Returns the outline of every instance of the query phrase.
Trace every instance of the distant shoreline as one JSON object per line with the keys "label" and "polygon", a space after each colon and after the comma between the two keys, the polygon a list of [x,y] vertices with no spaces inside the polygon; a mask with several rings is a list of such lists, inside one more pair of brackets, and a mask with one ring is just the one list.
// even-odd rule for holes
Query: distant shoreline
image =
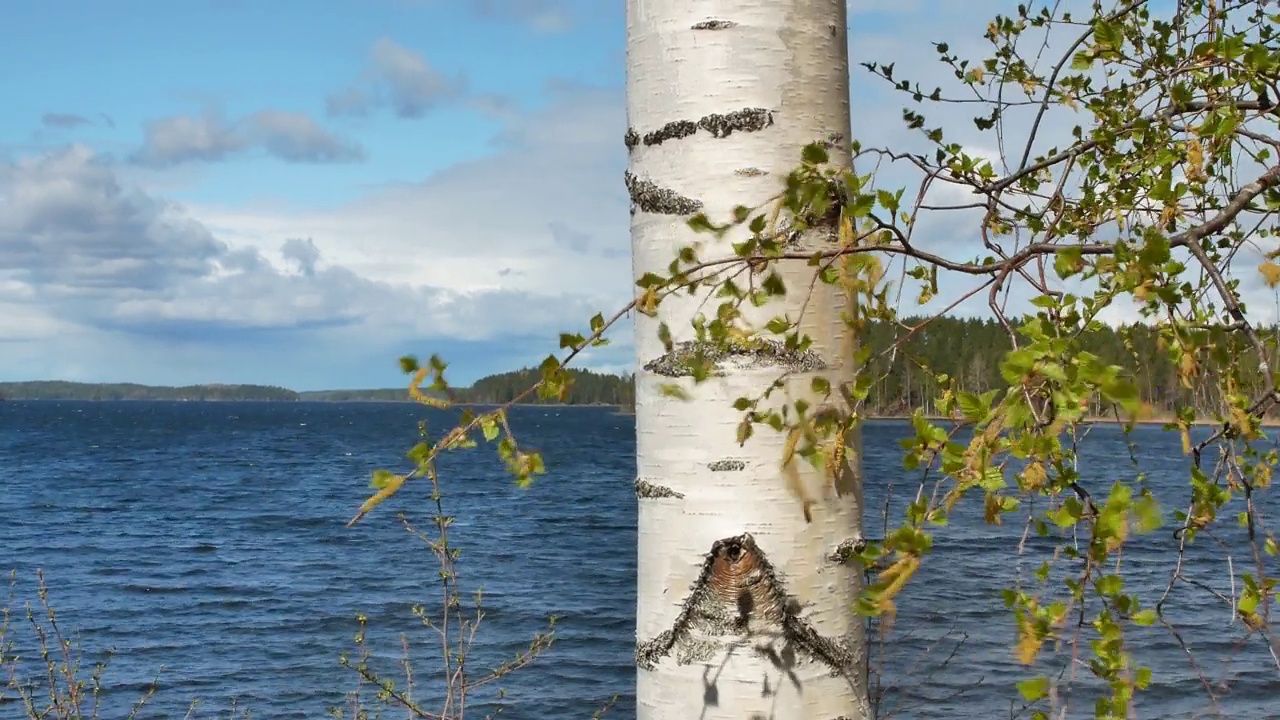
{"label": "distant shoreline", "polygon": [[[332,404],[421,404],[411,398],[398,399],[380,398],[354,398],[332,399],[301,397],[294,399],[272,398],[79,398],[66,397],[56,398],[20,398],[2,397],[1,401],[46,403],[50,402],[129,403],[144,402],[167,403],[238,403],[287,404],[309,403]],[[611,403],[513,403],[511,407],[571,409],[615,409],[617,415],[636,416],[634,406]],[[1083,423],[1093,425],[1126,425],[1129,421],[1109,416],[1090,416],[1082,419]],[[866,416],[867,421],[904,421],[912,419],[910,414],[874,414]],[[1143,426],[1162,426],[1174,421],[1172,416],[1161,416],[1136,420],[1133,424]],[[495,407],[507,404],[503,402],[456,402],[450,407]],[[1263,418],[1262,427],[1280,427],[1280,418]],[[932,422],[946,422],[954,419],[938,415],[925,415],[926,419]],[[1198,427],[1212,427],[1220,424],[1211,420],[1198,420],[1193,424]]]}
{"label": "distant shoreline", "polygon": [[[331,398],[309,397],[286,398],[234,397],[0,397],[0,402],[219,402],[259,402],[263,405],[297,405],[301,402],[315,402],[326,405],[422,405],[408,396],[403,400],[375,397],[353,398]],[[623,407],[615,402],[513,402],[512,407]],[[450,407],[497,407],[507,402],[453,402]]]}
{"label": "distant shoreline", "polygon": [[[1118,419],[1113,416],[1087,416],[1082,418],[1082,422],[1087,424],[1108,425],[1122,425],[1129,424],[1130,420]],[[1132,421],[1134,425],[1149,426],[1162,426],[1177,421],[1173,416],[1161,414],[1157,416]],[[911,415],[884,415],[879,414],[867,416],[866,420],[905,420],[910,419]],[[1263,427],[1280,427],[1280,418],[1272,417],[1264,417],[1261,423]],[[1215,427],[1221,425],[1217,421],[1205,419],[1194,421],[1193,426],[1200,427]],[[954,419],[938,415],[925,415],[926,419],[932,422],[949,421]]]}
{"label": "distant shoreline", "polygon": [[[113,383],[95,383],[52,380],[0,382],[0,399],[15,401],[140,401],[163,402],[396,402],[413,403],[407,381],[398,387],[313,390],[298,391],[283,386],[239,383],[213,383],[181,385],[151,385],[127,382]],[[631,404],[633,396],[633,383],[631,375],[612,375],[571,368],[568,372],[573,384],[564,402],[530,404],[566,406],[621,406]],[[469,385],[449,388],[456,405],[501,404],[520,395],[541,376],[538,370],[526,369],[482,377]],[[443,398],[444,393],[424,388],[424,394]]]}

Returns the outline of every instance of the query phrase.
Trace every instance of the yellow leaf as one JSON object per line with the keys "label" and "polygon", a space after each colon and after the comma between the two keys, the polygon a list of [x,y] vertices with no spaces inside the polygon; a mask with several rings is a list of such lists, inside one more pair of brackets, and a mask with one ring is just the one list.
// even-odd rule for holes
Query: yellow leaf
{"label": "yellow leaf", "polygon": [[1047,475],[1043,463],[1036,461],[1028,465],[1019,476],[1021,481],[1020,486],[1024,491],[1031,492],[1035,492],[1043,488],[1047,480]]}
{"label": "yellow leaf", "polygon": [[784,443],[782,462],[784,466],[791,462],[794,457],[798,443],[802,434],[801,428],[797,426],[790,429]]}
{"label": "yellow leaf", "polygon": [[348,522],[348,526],[351,526],[378,505],[397,492],[407,479],[404,475],[395,475],[388,479],[386,485],[362,504],[354,518]]}
{"label": "yellow leaf", "polygon": [[637,311],[648,316],[656,316],[659,299],[655,288],[649,286],[637,301],[636,307]]}
{"label": "yellow leaf", "polygon": [[803,434],[803,427],[797,426],[790,429],[784,442],[783,455],[781,466],[784,487],[791,495],[800,501],[806,523],[813,521],[811,510],[815,502],[806,489],[800,475],[798,467],[794,461],[798,444]]}
{"label": "yellow leaf", "polygon": [[1264,279],[1268,287],[1274,288],[1280,284],[1280,265],[1269,260],[1262,263],[1258,268]]}
{"label": "yellow leaf", "polygon": [[893,599],[902,589],[918,568],[920,563],[919,557],[915,555],[904,555],[889,567],[882,571],[878,577],[877,585],[881,586],[875,600],[877,608],[884,614],[892,617],[896,610]]}
{"label": "yellow leaf", "polygon": [[1019,638],[1016,650],[1016,655],[1019,662],[1024,665],[1029,665],[1034,661],[1043,643],[1042,639],[1037,636],[1029,620],[1024,620],[1019,627]]}
{"label": "yellow leaf", "polygon": [[1179,377],[1182,384],[1188,389],[1192,389],[1193,385],[1191,381],[1195,376],[1197,371],[1197,364],[1194,355],[1190,352],[1184,352],[1181,359]]}
{"label": "yellow leaf", "polygon": [[1195,182],[1202,182],[1207,178],[1203,169],[1204,157],[1203,148],[1198,139],[1193,138],[1187,144],[1187,162],[1186,175],[1189,180]]}
{"label": "yellow leaf", "polygon": [[984,521],[988,524],[1001,525],[1000,511],[1001,507],[999,497],[991,493],[987,493],[984,502]]}

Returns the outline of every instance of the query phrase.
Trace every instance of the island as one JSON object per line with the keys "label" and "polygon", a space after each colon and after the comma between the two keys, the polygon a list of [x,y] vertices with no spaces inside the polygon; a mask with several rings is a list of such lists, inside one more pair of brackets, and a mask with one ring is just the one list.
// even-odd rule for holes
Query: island
{"label": "island", "polygon": [[[152,401],[381,402],[412,402],[407,386],[397,388],[297,391],[277,386],[245,384],[205,384],[181,386],[160,386],[131,383],[86,383],[63,381],[28,381],[24,382],[0,382],[0,397],[11,400]],[[568,369],[572,384],[567,399],[562,403],[532,396],[523,401],[528,404],[596,405],[625,407],[634,405],[634,385],[632,376],[601,373],[580,369]],[[455,401],[464,404],[501,404],[509,402],[537,381],[541,371],[529,368],[482,377],[470,386],[454,388]]]}

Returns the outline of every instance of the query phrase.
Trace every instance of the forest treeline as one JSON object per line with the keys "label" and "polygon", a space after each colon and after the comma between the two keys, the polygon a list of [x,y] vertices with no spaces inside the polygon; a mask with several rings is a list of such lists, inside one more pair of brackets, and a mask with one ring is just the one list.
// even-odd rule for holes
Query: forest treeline
{"label": "forest treeline", "polygon": [[89,400],[93,401],[124,400],[217,401],[245,400],[252,401],[295,401],[299,393],[281,387],[238,384],[211,384],[180,386],[155,386],[131,383],[86,383],[63,381],[0,382],[0,398],[11,400]]}
{"label": "forest treeline", "polygon": [[[282,387],[238,384],[212,384],[181,386],[156,386],[131,383],[83,383],[63,381],[0,382],[0,399],[21,400],[83,400],[98,401],[121,400],[198,401],[270,401],[281,402],[314,401],[346,402],[355,401],[410,401],[407,388],[335,390],[299,392]],[[634,403],[634,385],[630,375],[615,375],[575,369],[569,371],[574,381],[566,404],[630,405]],[[508,402],[529,387],[540,375],[538,370],[525,369],[483,377],[469,387],[455,388],[455,400],[462,403],[495,404]],[[545,402],[533,396],[527,402]]]}
{"label": "forest treeline", "polygon": [[[862,340],[874,350],[873,383],[868,399],[869,413],[885,416],[910,414],[917,407],[933,414],[940,389],[934,377],[942,373],[955,380],[961,390],[979,393],[1008,385],[1000,371],[1002,358],[1012,348],[1008,332],[994,319],[943,317],[937,318],[913,331],[887,323],[873,324]],[[1171,413],[1179,406],[1190,404],[1201,409],[1219,406],[1217,376],[1234,368],[1243,378],[1237,392],[1256,398],[1265,386],[1257,355],[1243,334],[1220,330],[1196,339],[1213,349],[1197,354],[1195,368],[1201,380],[1193,378],[1188,389],[1180,378],[1180,367],[1168,350],[1172,343],[1149,325],[1132,324],[1081,333],[1080,346],[1108,363],[1122,367],[1137,385],[1140,398],[1156,416]],[[1265,328],[1261,338],[1270,350],[1269,367],[1277,367],[1276,349],[1277,327]],[[909,327],[920,326],[924,319],[910,317],[902,322]],[[1108,409],[1096,404],[1089,410],[1096,415],[1108,414]]]}
{"label": "forest treeline", "polygon": [[[907,318],[902,324],[915,330],[888,323],[871,324],[862,341],[873,349],[873,380],[866,408],[869,414],[884,416],[905,415],[920,407],[931,414],[940,391],[936,378],[939,373],[953,378],[961,390],[978,393],[1007,385],[1000,372],[1001,359],[1010,348],[1009,335],[996,320],[940,317],[922,325],[923,319]],[[0,383],[0,397],[11,399],[139,400],[376,401],[409,401],[406,388],[298,392],[273,386],[219,384],[170,387],[129,384],[92,384],[65,382]],[[1218,406],[1217,382],[1192,382],[1189,389],[1180,379],[1180,370],[1157,331],[1143,324],[1103,328],[1080,336],[1084,349],[1129,371],[1143,400],[1156,415],[1172,412],[1177,405],[1191,404],[1201,408]],[[1241,334],[1221,331],[1208,339],[1215,353],[1201,353],[1196,370],[1213,380],[1229,361],[1244,379],[1237,391],[1254,396],[1264,387],[1257,356]],[[572,384],[566,404],[634,406],[634,377],[571,368]],[[530,387],[541,376],[537,369],[529,368],[483,377],[470,386],[455,389],[456,402],[494,405],[510,401]],[[1277,327],[1265,329],[1262,338],[1275,354]],[[1096,414],[1106,414],[1107,408],[1096,406],[1090,409]],[[550,403],[535,396],[525,399],[531,403]],[[1280,367],[1280,357],[1271,357],[1270,367]]]}
{"label": "forest treeline", "polygon": [[[616,375],[580,369],[567,369],[573,383],[564,403],[543,400],[533,394],[521,401],[532,404],[613,405],[629,406],[634,404],[634,383],[631,375]],[[527,390],[541,378],[541,370],[526,368],[483,377],[468,387],[452,387],[455,402],[478,404],[501,404],[509,402]],[[316,391],[297,393],[298,399],[326,401],[409,401],[406,387],[393,389]]]}

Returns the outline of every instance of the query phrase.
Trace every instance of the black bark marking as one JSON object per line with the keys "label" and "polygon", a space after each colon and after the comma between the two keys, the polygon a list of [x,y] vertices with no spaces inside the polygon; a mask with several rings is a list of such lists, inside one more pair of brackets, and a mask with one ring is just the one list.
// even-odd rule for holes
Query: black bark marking
{"label": "black bark marking", "polygon": [[624,136],[624,142],[629,154],[640,141],[638,133],[632,128],[629,128]]}
{"label": "black bark marking", "polygon": [[724,115],[714,114],[703,117],[698,122],[699,127],[712,133],[713,137],[722,138],[727,137],[735,131],[750,132],[762,130],[774,124],[772,113],[765,108],[745,108]]}
{"label": "black bark marking", "polygon": [[668,123],[659,129],[645,134],[642,142],[647,146],[657,145],[667,140],[678,139],[695,134],[698,129],[697,123],[685,120]]}
{"label": "black bark marking", "polygon": [[658,499],[663,498],[684,499],[683,494],[668,487],[650,482],[643,479],[637,479],[635,482],[635,491],[638,498],[643,498]]}
{"label": "black bark marking", "polygon": [[736,175],[752,177],[761,176],[768,174],[765,170],[755,167],[747,167],[745,168],[741,168],[734,171]]}
{"label": "black bark marking", "polygon": [[853,562],[857,553],[863,552],[868,542],[863,538],[847,539],[840,543],[832,553],[828,556],[828,560],[834,563],[841,564],[845,564]]}
{"label": "black bark marking", "polygon": [[693,135],[700,129],[709,132],[714,138],[726,138],[735,131],[752,132],[762,130],[774,124],[773,114],[768,110],[763,108],[745,108],[725,114],[711,114],[703,117],[696,121],[686,120],[678,120],[667,123],[660,128],[645,134],[642,139],[646,146],[656,146],[668,140],[679,139]]}
{"label": "black bark marking", "polygon": [[741,471],[745,469],[746,465],[744,461],[735,459],[721,459],[708,464],[708,469],[713,472],[726,472]]}
{"label": "black bark marking", "polygon": [[722,30],[731,28],[737,26],[736,22],[724,20],[707,20],[693,25],[690,29],[697,30]]}
{"label": "black bark marking", "polygon": [[731,359],[748,367],[782,367],[794,372],[807,372],[826,369],[825,363],[812,351],[799,351],[788,349],[782,342],[758,338],[754,338],[726,347],[696,341],[679,343],[672,351],[664,354],[644,365],[646,371],[669,377],[693,376],[693,364],[701,361],[710,362],[714,366]]}
{"label": "black bark marking", "polygon": [[826,664],[834,675],[846,673],[855,666],[855,655],[845,644],[822,636],[801,616],[799,603],[787,593],[776,571],[748,533],[715,541],[705,559],[701,573],[691,588],[672,627],[650,640],[637,643],[635,657],[638,668],[653,670],[659,662],[674,652],[676,662],[682,665],[708,661],[732,639],[756,641],[752,649],[782,668],[789,669],[806,660]]}
{"label": "black bark marking", "polygon": [[669,189],[660,187],[652,182],[635,176],[628,171],[623,175],[633,206],[633,215],[636,208],[647,212],[659,214],[688,215],[699,211],[703,206],[701,202],[678,194]]}

